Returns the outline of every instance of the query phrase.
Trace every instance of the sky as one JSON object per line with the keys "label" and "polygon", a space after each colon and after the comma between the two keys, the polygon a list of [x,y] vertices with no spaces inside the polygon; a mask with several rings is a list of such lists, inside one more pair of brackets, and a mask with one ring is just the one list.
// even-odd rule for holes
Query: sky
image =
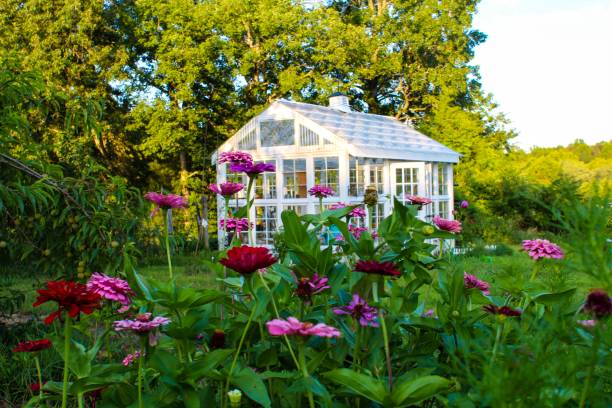
{"label": "sky", "polygon": [[481,0],[473,26],[488,35],[487,42],[477,47],[474,63],[480,66],[480,72],[485,91],[492,93],[496,102],[511,121],[511,126],[520,135],[513,140],[516,145],[527,150],[534,146],[549,146],[568,145],[576,139],[582,139],[589,144],[612,139],[612,0]]}

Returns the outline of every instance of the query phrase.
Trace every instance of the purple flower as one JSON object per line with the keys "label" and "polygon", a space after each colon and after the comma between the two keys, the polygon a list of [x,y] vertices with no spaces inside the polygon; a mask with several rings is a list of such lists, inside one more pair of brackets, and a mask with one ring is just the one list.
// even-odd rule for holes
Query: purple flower
{"label": "purple flower", "polygon": [[441,230],[453,233],[460,233],[462,229],[461,222],[455,220],[451,220],[440,218],[439,216],[435,216],[433,220],[434,224]]}
{"label": "purple flower", "polygon": [[434,309],[429,309],[423,313],[422,317],[429,318],[436,318]]}
{"label": "purple flower", "polygon": [[315,197],[320,198],[325,198],[330,197],[335,195],[335,192],[329,187],[320,185],[316,185],[314,186],[308,190],[309,194]]}
{"label": "purple flower", "polygon": [[491,304],[483,306],[483,310],[488,313],[492,314],[497,315],[512,317],[520,316],[522,314],[522,310],[518,309],[513,309],[508,306],[497,307],[496,305]]}
{"label": "purple flower", "polygon": [[562,249],[557,245],[547,240],[543,239],[538,239],[534,240],[523,240],[522,245],[523,249],[528,252],[529,256],[534,260],[537,260],[541,258],[547,258],[562,259],[564,256]]}
{"label": "purple flower", "polygon": [[208,188],[215,193],[223,196],[224,197],[228,197],[242,190],[245,186],[241,183],[225,182],[219,185],[213,184],[209,184]]}
{"label": "purple flower", "polygon": [[406,198],[411,204],[416,205],[422,206],[423,205],[427,205],[432,203],[432,200],[428,198],[424,197],[417,196],[411,195],[407,195]]}
{"label": "purple flower", "polygon": [[602,318],[612,314],[612,298],[610,298],[607,292],[602,289],[594,289],[588,294],[587,298],[583,307],[584,311],[593,315],[597,318]]}
{"label": "purple flower", "polygon": [[311,277],[304,277],[300,278],[297,282],[297,287],[295,293],[298,297],[307,302],[311,301],[312,296],[320,293],[325,290],[330,288],[327,277],[319,277],[316,273]]}
{"label": "purple flower", "polygon": [[226,219],[221,219],[220,224],[221,228],[224,228],[228,230],[234,230],[238,234],[245,230],[249,230],[251,225],[248,218],[235,219],[236,218],[230,218]]}
{"label": "purple flower", "polygon": [[142,352],[139,350],[132,354],[128,354],[122,361],[122,363],[125,367],[129,366],[136,360],[142,356],[144,356],[144,352]]}
{"label": "purple flower", "polygon": [[228,152],[221,152],[219,155],[218,162],[221,163],[239,164],[244,163],[248,164],[253,162],[253,159],[250,153],[239,151],[232,151]]}
{"label": "purple flower", "polygon": [[254,163],[232,163],[230,166],[230,171],[235,172],[245,172],[248,176],[252,177],[260,174],[264,172],[273,172],[277,169],[274,164],[262,163],[252,164]]}
{"label": "purple flower", "polygon": [[331,338],[332,337],[340,337],[341,334],[339,330],[335,328],[322,323],[316,324],[308,322],[301,322],[294,317],[288,317],[287,320],[277,319],[272,320],[266,323],[267,328],[271,336],[296,335],[305,337],[308,336],[315,336]]}
{"label": "purple flower", "polygon": [[[364,218],[366,217],[366,212],[364,211],[366,210],[361,207],[356,207],[350,211],[348,215],[351,217]],[[336,203],[335,203],[330,206],[330,210],[335,210],[339,209],[344,208],[347,206],[345,203],[340,202]]]}
{"label": "purple flower", "polygon": [[87,288],[92,291],[109,300],[118,302],[125,307],[131,305],[131,297],[135,295],[135,294],[130,287],[127,281],[117,278],[111,277],[101,273],[95,272],[91,277],[87,283]]}
{"label": "purple flower", "polygon": [[120,331],[131,330],[138,333],[143,333],[151,331],[163,325],[166,325],[170,323],[170,319],[164,317],[158,316],[151,318],[152,317],[151,313],[144,313],[136,316],[135,320],[130,320],[128,319],[116,321],[114,322],[113,326],[116,331]]}
{"label": "purple flower", "polygon": [[358,294],[354,294],[352,300],[349,305],[333,309],[333,312],[338,315],[349,315],[359,322],[360,326],[367,326],[378,327],[379,325],[377,321],[377,310],[375,307],[369,306],[365,300],[361,298]]}
{"label": "purple flower", "polygon": [[467,200],[463,200],[460,204],[460,207],[465,209],[469,207],[469,202]]}
{"label": "purple flower", "polygon": [[144,195],[144,198],[156,205],[155,209],[151,212],[150,216],[153,217],[157,212],[161,208],[165,209],[178,208],[183,208],[187,207],[188,201],[187,199],[181,196],[173,194],[165,194],[153,192],[149,192]]}
{"label": "purple flower", "polygon": [[478,289],[485,295],[489,295],[489,285],[487,282],[480,280],[474,275],[469,274],[466,272],[464,272],[464,284],[465,288],[469,289],[474,288]]}

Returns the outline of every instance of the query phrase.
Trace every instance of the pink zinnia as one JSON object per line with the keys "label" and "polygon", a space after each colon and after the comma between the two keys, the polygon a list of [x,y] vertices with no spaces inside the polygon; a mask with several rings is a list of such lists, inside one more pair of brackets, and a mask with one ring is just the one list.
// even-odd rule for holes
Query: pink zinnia
{"label": "pink zinnia", "polygon": [[245,172],[248,176],[253,177],[265,172],[274,172],[276,169],[275,165],[270,163],[259,163],[255,164],[251,163],[232,163],[230,166],[230,171],[235,172]]}
{"label": "pink zinnia", "polygon": [[109,300],[118,302],[124,306],[129,306],[131,303],[131,297],[135,295],[135,294],[130,287],[127,281],[117,278],[111,277],[102,273],[95,272],[91,277],[87,283],[88,289],[98,294],[102,297]]}
{"label": "pink zinnia", "polygon": [[156,205],[155,209],[151,212],[150,216],[153,217],[157,212],[161,208],[165,209],[178,208],[183,208],[187,207],[188,201],[187,199],[181,196],[173,194],[165,194],[154,192],[149,192],[144,195],[144,198]]}
{"label": "pink zinnia", "polygon": [[218,162],[221,163],[239,164],[242,163],[252,163],[253,161],[252,155],[246,152],[238,151],[232,151],[228,152],[221,152],[219,155]]}
{"label": "pink zinnia", "polygon": [[310,302],[311,298],[315,295],[320,293],[325,290],[331,288],[328,284],[328,277],[319,277],[316,273],[311,277],[303,277],[297,280],[297,287],[295,291],[295,294],[306,302]]}
{"label": "pink zinnia", "polygon": [[288,317],[287,320],[277,319],[272,320],[266,323],[267,328],[271,336],[295,335],[302,336],[315,336],[331,338],[332,337],[340,337],[340,333],[338,329],[335,328],[322,323],[316,324],[308,322],[301,322],[294,317]]}
{"label": "pink zinnia", "polygon": [[249,229],[251,224],[247,218],[236,219],[234,218],[230,218],[226,219],[220,219],[220,225],[222,229],[224,228],[231,231],[234,231],[239,234],[241,232]]}
{"label": "pink zinnia", "polygon": [[136,316],[137,317],[133,320],[126,319],[124,320],[115,321],[113,325],[116,331],[132,330],[138,333],[142,333],[151,331],[163,325],[166,325],[170,323],[170,319],[164,317],[158,316],[151,318],[152,317],[151,313],[144,313]]}
{"label": "pink zinnia", "polygon": [[489,295],[489,285],[487,282],[480,280],[474,275],[469,274],[466,272],[464,272],[464,284],[465,288],[469,289],[474,288],[478,289],[485,295]]}
{"label": "pink zinnia", "polygon": [[[365,218],[367,214],[365,210],[361,207],[355,207],[350,211],[348,215],[351,217],[361,218]],[[339,203],[335,203],[330,206],[330,210],[335,210],[339,209],[344,208],[348,205],[342,202],[337,202]]]}
{"label": "pink zinnia", "polygon": [[528,252],[529,256],[534,260],[537,260],[541,258],[562,259],[564,256],[562,249],[557,245],[547,240],[543,239],[536,239],[534,240],[523,240],[522,245],[523,249]]}
{"label": "pink zinnia", "polygon": [[142,352],[139,350],[132,354],[128,354],[122,361],[122,363],[125,367],[129,366],[136,360],[142,356],[144,356],[144,352]]}
{"label": "pink zinnia", "polygon": [[335,192],[329,187],[320,185],[316,185],[314,186],[308,190],[309,194],[315,197],[320,198],[325,198],[330,197],[335,195]]}
{"label": "pink zinnia", "polygon": [[362,298],[356,293],[353,296],[352,301],[346,306],[332,309],[335,315],[349,315],[359,322],[360,325],[365,327],[367,326],[378,327],[379,325],[377,321],[377,309],[371,306]]}
{"label": "pink zinnia", "polygon": [[208,188],[215,193],[223,196],[228,197],[240,191],[244,188],[244,184],[241,183],[225,182],[219,185],[213,184],[209,184]]}
{"label": "pink zinnia", "polygon": [[424,197],[417,196],[411,195],[407,195],[406,198],[411,204],[420,206],[430,204],[432,203],[432,200],[428,198]]}
{"label": "pink zinnia", "polygon": [[365,227],[362,227],[350,225],[348,227],[349,232],[351,232],[351,233],[355,239],[359,240],[362,234],[369,230]]}
{"label": "pink zinnia", "polygon": [[440,218],[439,216],[435,216],[433,220],[434,224],[441,230],[453,233],[460,233],[462,229],[460,221],[455,220],[451,220]]}

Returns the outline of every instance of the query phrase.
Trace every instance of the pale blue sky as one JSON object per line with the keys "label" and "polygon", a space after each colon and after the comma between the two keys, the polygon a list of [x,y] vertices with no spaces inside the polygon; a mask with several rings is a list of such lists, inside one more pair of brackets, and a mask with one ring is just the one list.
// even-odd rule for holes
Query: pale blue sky
{"label": "pale blue sky", "polygon": [[487,42],[477,48],[475,64],[479,65],[485,90],[492,93],[502,112],[506,113],[519,135],[514,142],[521,147],[566,145],[579,137],[589,143],[612,139],[612,0],[482,0],[473,25],[488,35]]}

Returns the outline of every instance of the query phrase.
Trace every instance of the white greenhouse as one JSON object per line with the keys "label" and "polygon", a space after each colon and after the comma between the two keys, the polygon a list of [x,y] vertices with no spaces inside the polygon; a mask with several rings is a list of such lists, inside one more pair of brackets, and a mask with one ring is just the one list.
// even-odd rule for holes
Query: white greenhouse
{"label": "white greenhouse", "polygon": [[[392,210],[393,196],[405,203],[407,194],[430,198],[434,203],[423,207],[419,216],[425,220],[437,215],[443,218],[452,218],[453,198],[453,164],[458,162],[460,154],[417,131],[409,125],[392,117],[351,111],[348,97],[335,93],[329,100],[329,106],[320,106],[281,99],[274,102],[265,110],[248,122],[219,148],[212,158],[215,165],[219,152],[238,150],[251,153],[255,162],[274,163],[277,171],[260,175],[254,190],[255,198],[250,217],[255,226],[255,239],[257,245],[271,245],[279,224],[282,210],[291,209],[301,214],[318,212],[318,199],[308,196],[308,189],[317,184],[330,186],[337,195],[324,200],[327,206],[337,202],[357,204],[362,202],[365,188],[372,185],[378,189],[379,202],[372,217],[373,229]],[[217,182],[240,181],[246,184],[246,176],[228,172],[226,164],[217,164]],[[243,206],[245,202],[244,190],[231,205]],[[223,209],[224,203],[220,197],[217,208]]]}

